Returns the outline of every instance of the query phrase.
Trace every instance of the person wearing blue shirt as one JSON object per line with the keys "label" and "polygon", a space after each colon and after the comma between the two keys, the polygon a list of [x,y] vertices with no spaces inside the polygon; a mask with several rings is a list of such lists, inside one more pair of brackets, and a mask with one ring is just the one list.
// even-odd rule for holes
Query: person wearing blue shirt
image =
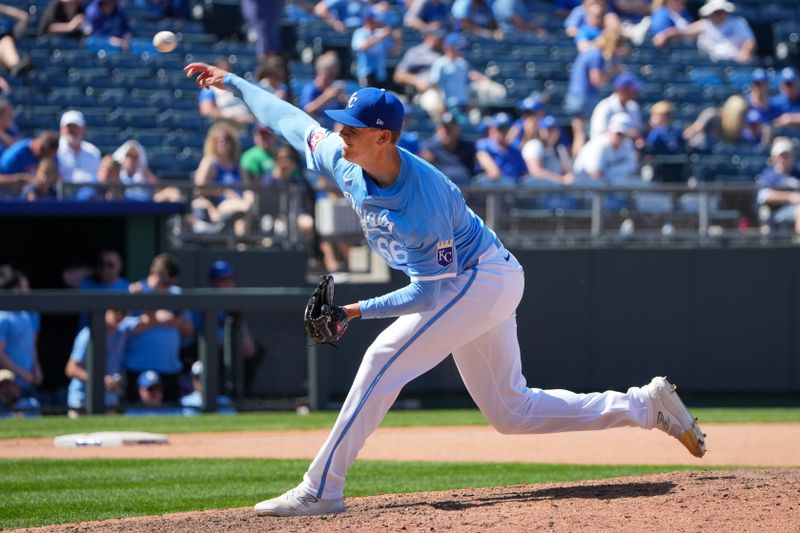
{"label": "person wearing blue shirt", "polygon": [[691,25],[692,19],[686,9],[687,0],[665,0],[664,4],[653,12],[651,19],[651,24],[649,30],[652,36],[652,42],[657,47],[661,47],[670,42],[680,38],[680,31]]}
{"label": "person wearing blue shirt", "polygon": [[387,58],[396,43],[392,28],[383,23],[382,15],[373,9],[368,9],[364,16],[363,26],[354,30],[351,45],[355,54],[356,64],[356,75],[361,86],[373,85],[377,83],[384,83],[387,78]]}
{"label": "person wearing blue shirt", "polygon": [[600,89],[606,84],[609,78],[609,74],[606,70],[606,60],[600,48],[593,46],[579,53],[573,62],[567,92],[564,99],[564,110],[571,118],[573,138],[573,154],[576,154],[585,143],[586,139],[586,123],[602,96]]}
{"label": "person wearing blue shirt", "polygon": [[800,80],[797,73],[793,68],[788,67],[781,70],[780,85],[780,93],[771,100],[777,116],[773,121],[773,125],[778,128],[800,128]]}
{"label": "person wearing blue shirt", "polygon": [[365,0],[322,0],[314,6],[314,14],[321,18],[339,33],[343,32],[347,29],[353,29],[362,25],[364,12],[369,8],[369,3]]}
{"label": "person wearing blue shirt", "polygon": [[521,114],[512,124],[508,132],[508,139],[511,145],[521,150],[523,145],[529,140],[538,136],[538,122],[546,115],[543,102],[536,97],[527,97],[517,103],[517,111]]}
{"label": "person wearing blue shirt", "polygon": [[[307,165],[337,185],[359,218],[368,244],[391,267],[407,274],[410,284],[393,292],[333,308],[337,331],[356,319],[396,318],[367,350],[331,434],[311,464],[300,485],[277,497],[255,505],[257,515],[286,516],[330,514],[345,512],[343,492],[346,475],[368,436],[376,429],[406,383],[424,373],[452,354],[466,387],[489,422],[502,433],[536,433],[596,429],[626,425],[660,429],[683,441],[691,453],[701,457],[705,451],[701,430],[664,378],[654,378],[648,386],[628,388],[627,393],[613,392],[578,394],[563,390],[528,389],[521,368],[515,311],[524,291],[523,268],[490,228],[468,207],[458,187],[431,164],[396,146],[404,119],[404,106],[393,93],[370,86],[354,92],[344,108],[326,112],[343,127],[337,134],[325,129],[305,113],[241,78],[204,63],[191,63],[183,70],[199,84],[238,91],[259,121],[306,156]],[[656,422],[669,418],[670,424]]]}
{"label": "person wearing blue shirt", "polygon": [[767,167],[755,178],[760,190],[757,195],[757,201],[759,205],[769,206],[772,210],[769,221],[773,226],[788,226],[794,229],[795,235],[800,235],[800,217],[798,213],[800,209],[800,176],[795,165],[795,148],[791,140],[787,137],[776,137],[773,141]]}
{"label": "person wearing blue shirt", "polygon": [[746,100],[751,110],[759,112],[764,123],[770,123],[780,114],[777,104],[770,98],[770,86],[769,79],[765,70],[760,68],[754,70],[751,76],[750,92],[746,95]]}
{"label": "person wearing blue shirt", "polygon": [[[33,138],[28,138],[18,141],[5,150],[0,157],[0,186],[9,187],[16,186],[20,184],[33,181],[40,160],[54,157],[58,148],[58,135],[53,131],[46,131]],[[4,196],[4,190],[0,188],[0,197]]]}
{"label": "person wearing blue shirt", "polygon": [[527,172],[527,167],[520,150],[509,143],[507,136],[511,123],[511,119],[507,113],[498,113],[491,119],[488,136],[476,142],[476,159],[483,175],[479,176],[476,183],[483,186],[516,186]]}
{"label": "person wearing blue shirt", "polygon": [[447,0],[413,0],[410,5],[404,16],[403,23],[406,26],[417,30],[424,33],[438,30],[446,28],[449,24],[450,10],[450,6]]}
{"label": "person wearing blue shirt", "polygon": [[[17,384],[20,388],[22,397],[37,397],[37,388],[42,382],[43,376],[39,360],[37,345],[37,340],[40,328],[40,318],[38,313],[26,311],[0,311],[0,368],[11,370],[15,375]],[[8,265],[0,265],[0,291],[19,293],[27,293],[30,289],[27,277],[24,273]]]}
{"label": "person wearing blue shirt", "polygon": [[527,6],[525,0],[493,0],[492,5],[492,11],[500,31],[505,35],[518,35],[522,36],[526,33],[538,33],[542,34],[547,33],[532,19],[531,12],[532,10]]}
{"label": "person wearing blue shirt", "polygon": [[343,81],[337,79],[340,72],[340,62],[335,52],[331,50],[324,53],[315,60],[315,75],[314,79],[305,84],[301,91],[298,104],[301,109],[327,126],[332,127],[333,123],[324,115],[323,111],[341,106],[346,100]]}
{"label": "person wearing blue shirt", "polygon": [[[192,318],[188,312],[162,310],[150,311],[133,311],[130,316],[136,318],[136,323],[130,330],[125,347],[123,365],[126,370],[126,382],[130,384],[135,383],[141,373],[150,370],[158,372],[162,377],[164,384],[164,399],[168,402],[177,402],[179,398],[178,375],[182,368],[182,363],[179,357],[181,338],[190,337],[193,332]],[[143,280],[131,284],[130,291],[135,293],[166,292],[178,294],[182,291],[176,284],[181,270],[176,259],[168,254],[160,254],[153,259],[148,276]],[[126,392],[127,400],[133,402],[138,401],[136,388],[129,387]]]}
{"label": "person wearing blue shirt", "polygon": [[684,150],[685,144],[680,130],[672,125],[674,108],[671,102],[663,100],[656,103],[651,107],[649,124],[651,128],[645,140],[645,145],[648,152],[656,154],[675,154]]}
{"label": "person wearing blue shirt", "polygon": [[118,4],[118,0],[95,0],[86,7],[86,21],[91,29],[91,37],[99,42],[105,41],[112,46],[127,50],[131,43],[132,34],[127,15],[123,8]]}
{"label": "person wearing blue shirt", "polygon": [[470,33],[483,38],[499,40],[503,38],[503,32],[498,28],[489,0],[455,0],[452,5],[451,10],[451,14],[456,23],[454,25],[456,30]]}

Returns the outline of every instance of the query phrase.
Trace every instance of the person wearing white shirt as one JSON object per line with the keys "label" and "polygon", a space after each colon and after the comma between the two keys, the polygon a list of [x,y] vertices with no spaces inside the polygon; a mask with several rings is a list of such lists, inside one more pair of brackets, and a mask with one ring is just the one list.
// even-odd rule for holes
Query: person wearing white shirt
{"label": "person wearing white shirt", "polygon": [[709,56],[712,61],[736,61],[740,63],[748,63],[752,61],[756,46],[756,41],[753,33],[747,21],[743,17],[731,15],[735,9],[734,4],[725,0],[710,0],[700,8],[699,13],[702,19],[677,32],[684,37],[697,38],[698,49]]}
{"label": "person wearing white shirt", "polygon": [[629,133],[631,137],[637,140],[641,139],[642,119],[640,108],[637,101],[642,84],[638,77],[631,72],[626,71],[618,75],[614,81],[614,93],[599,102],[592,113],[590,125],[590,139],[607,132],[612,116],[620,113],[627,115],[631,130]]}
{"label": "person wearing white shirt", "polygon": [[637,154],[632,141],[629,137],[631,126],[628,116],[622,112],[613,116],[609,123],[608,131],[593,138],[581,149],[575,161],[574,168],[576,182],[592,180],[602,181],[611,185],[618,185],[637,178],[638,164]]}
{"label": "person wearing white shirt", "polygon": [[58,170],[64,182],[80,184],[97,182],[97,173],[101,158],[101,152],[96,146],[84,140],[85,130],[86,125],[84,115],[78,110],[68,110],[62,116],[60,122],[60,133],[59,144],[57,152]]}

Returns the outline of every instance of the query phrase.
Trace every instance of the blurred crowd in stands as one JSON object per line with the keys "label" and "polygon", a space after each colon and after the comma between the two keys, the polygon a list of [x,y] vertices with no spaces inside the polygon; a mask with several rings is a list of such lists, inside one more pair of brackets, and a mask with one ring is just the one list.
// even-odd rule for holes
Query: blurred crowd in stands
{"label": "blurred crowd in stands", "polygon": [[[688,153],[741,153],[763,157],[762,169],[747,178],[768,190],[796,187],[795,156],[800,129],[800,78],[790,60],[756,54],[759,45],[750,24],[732,1],[709,0],[704,3],[681,0],[412,0],[345,0],[297,1],[245,0],[240,11],[251,40],[255,68],[242,73],[280,98],[294,103],[332,130],[338,128],[321,111],[342,105],[357,86],[375,85],[396,90],[406,102],[407,129],[398,144],[431,162],[463,188],[528,188],[642,184],[641,161]],[[242,101],[230,92],[213,89],[198,91],[197,113],[206,119],[205,139],[191,174],[197,190],[158,184],[162,168],[153,168],[134,127],[118,147],[96,146],[82,108],[59,101],[67,110],[52,122],[59,130],[19,128],[14,119],[21,111],[6,80],[0,106],[0,198],[35,201],[62,198],[90,201],[182,201],[191,207],[185,223],[195,233],[282,231],[292,223],[329,270],[342,259],[315,235],[314,204],[336,196],[325,181],[305,170],[301,158],[257,124]],[[138,34],[128,11],[143,19],[188,20],[200,5],[190,0],[51,0],[38,17],[38,35],[81,38],[84,46],[102,57],[119,52],[136,58],[157,54],[148,39]],[[750,81],[740,92],[699,110],[689,123],[676,119],[677,105],[665,92],[658,100],[642,92],[649,73],[632,67],[629,59],[646,50],[684,49],[695,46],[701,57],[724,66],[748,69]],[[554,39],[552,17],[564,20],[557,37],[575,42],[571,55],[558,58],[569,79],[563,94],[541,92],[515,96],[508,85],[520,72],[496,76],[491,67],[473,67],[477,49],[494,50],[487,43],[546,44]],[[10,78],[30,76],[35,65],[17,49],[33,11],[0,5],[4,24],[0,41],[0,61]],[[284,48],[281,21],[328,28],[350,43],[346,54],[323,39],[304,51]],[[296,189],[305,198],[288,223],[286,210],[265,211],[273,190]],[[777,213],[786,205],[797,205],[797,194],[772,194],[765,190],[757,199]],[[244,61],[234,55],[220,55],[215,64],[234,72]],[[690,173],[683,169],[670,177],[656,173],[651,180],[685,182]],[[300,85],[294,73],[313,63],[313,73]],[[793,225],[796,217],[785,215],[775,221]],[[436,128],[418,127],[426,120]],[[420,130],[433,133],[421,139]]]}
{"label": "blurred crowd in stands", "polygon": [[[203,329],[204,317],[201,312],[185,312],[164,309],[143,311],[108,310],[105,314],[106,336],[106,356],[104,381],[106,406],[111,410],[159,408],[163,406],[179,407],[181,412],[194,413],[203,407],[199,388],[204,366],[198,359],[198,332]],[[35,413],[40,409],[38,387],[42,384],[43,374],[37,349],[40,321],[39,313],[27,311],[0,311],[0,413],[17,412]],[[64,271],[64,283],[79,290],[136,293],[164,293],[179,294],[180,264],[170,254],[160,254],[153,259],[148,274],[144,279],[131,283],[122,276],[122,258],[116,250],[107,249],[100,252],[95,266],[70,268]],[[70,382],[61,395],[71,415],[76,416],[86,410],[87,355],[91,345],[91,335],[87,316],[82,316],[64,371]],[[236,327],[246,374],[250,376],[261,352],[245,322],[230,322],[230,313],[221,312],[217,317],[217,349],[222,351],[226,327]],[[229,261],[217,260],[208,269],[208,287],[222,289],[236,287],[236,273]],[[23,293],[30,291],[27,275],[9,265],[0,265],[0,291]],[[218,402],[223,407],[232,405],[230,397],[220,393]],[[220,376],[228,376],[234,370],[221,364]]]}

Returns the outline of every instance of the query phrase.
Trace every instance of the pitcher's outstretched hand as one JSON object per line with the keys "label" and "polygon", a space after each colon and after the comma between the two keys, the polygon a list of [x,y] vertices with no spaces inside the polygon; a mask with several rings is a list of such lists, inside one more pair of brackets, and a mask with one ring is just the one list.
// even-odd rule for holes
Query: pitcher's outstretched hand
{"label": "pitcher's outstretched hand", "polygon": [[224,82],[224,77],[228,72],[218,67],[200,62],[194,62],[184,67],[185,75],[190,78],[197,75],[196,82],[199,88],[204,88],[215,87],[221,89],[225,89]]}

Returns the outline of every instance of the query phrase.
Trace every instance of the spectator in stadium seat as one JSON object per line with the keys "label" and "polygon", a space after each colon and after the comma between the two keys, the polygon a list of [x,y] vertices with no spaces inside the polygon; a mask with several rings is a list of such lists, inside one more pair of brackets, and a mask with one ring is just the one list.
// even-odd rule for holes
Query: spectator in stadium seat
{"label": "spectator in stadium seat", "polygon": [[517,109],[520,114],[519,118],[513,122],[508,132],[508,140],[510,144],[520,149],[530,140],[537,138],[539,133],[538,123],[545,115],[544,105],[538,98],[532,97],[527,97],[517,103]]}
{"label": "spectator in stadium seat", "polygon": [[394,83],[407,88],[407,93],[421,95],[435,86],[431,81],[431,70],[434,62],[442,56],[444,31],[436,29],[425,32],[422,42],[409,48],[401,58],[394,71]]}
{"label": "spectator in stadium seat", "polygon": [[423,33],[433,32],[439,30],[445,31],[450,25],[450,3],[446,0],[411,0],[409,7],[404,16],[403,22],[405,26],[415,29]]}
{"label": "spectator in stadium seat", "polygon": [[766,70],[759,68],[754,70],[751,76],[751,81],[750,90],[746,98],[748,104],[750,109],[758,111],[762,116],[762,120],[766,123],[771,123],[779,114],[778,106],[770,99],[770,85]]}
{"label": "spectator in stadium seat", "polygon": [[650,0],[611,0],[611,6],[616,14],[617,13],[622,20],[637,23],[647,16],[651,14],[652,8]]}
{"label": "spectator in stadium seat", "polygon": [[132,187],[133,185],[144,184],[154,185],[158,183],[158,179],[149,167],[145,148],[137,140],[129,139],[113,152],[112,157],[120,166],[119,173],[119,180],[126,185],[123,198],[138,201],[158,201],[156,189]]}
{"label": "spectator in stadium seat", "polygon": [[5,4],[0,4],[0,65],[9,71],[10,76],[24,75],[34,69],[31,60],[26,56],[20,56],[16,42],[24,37],[29,17],[27,11]]}
{"label": "spectator in stadium seat", "polygon": [[452,18],[456,21],[455,25],[458,30],[466,33],[470,33],[482,38],[500,40],[504,37],[503,33],[498,27],[492,11],[491,4],[486,0],[454,0],[451,9]]}
{"label": "spectator in stadium seat", "polygon": [[652,36],[652,42],[657,47],[662,47],[670,43],[683,38],[680,31],[686,28],[691,24],[692,20],[686,8],[687,0],[665,0],[662,6],[654,10],[651,20],[650,32]]}
{"label": "spectator in stadium seat", "polygon": [[60,177],[57,170],[57,165],[53,159],[45,159],[40,162],[37,168],[35,178],[33,182],[24,186],[20,195],[21,198],[28,201],[49,200],[53,200],[57,199],[57,185]]}
{"label": "spectator in stadium seat", "polygon": [[756,181],[759,187],[757,198],[759,205],[769,206],[772,210],[769,221],[776,226],[783,226],[787,225],[793,228],[796,235],[800,235],[800,217],[798,213],[800,209],[800,176],[795,166],[795,148],[791,140],[787,137],[776,137],[773,141],[767,167],[757,176]]}
{"label": "spectator in stadium seat", "polygon": [[38,32],[38,36],[53,35],[61,35],[79,39],[84,37],[88,22],[86,22],[85,11],[83,0],[51,0],[39,21]]}
{"label": "spectator in stadium seat", "polygon": [[587,6],[585,10],[585,19],[575,35],[574,40],[578,51],[582,52],[591,47],[596,46],[597,39],[603,34],[605,27],[604,21],[606,13],[603,4],[599,3],[592,3]]}
{"label": "spectator in stadium seat", "polygon": [[575,38],[581,28],[586,22],[586,14],[591,5],[598,5],[603,13],[603,28],[606,30],[618,31],[620,27],[620,22],[618,16],[614,13],[608,11],[608,5],[606,0],[583,0],[570,11],[564,22],[565,33],[570,37]]}
{"label": "spectator in stadium seat", "polygon": [[632,127],[628,114],[620,113],[613,116],[606,131],[591,139],[581,150],[575,160],[574,169],[576,182],[585,182],[589,180],[601,181],[612,185],[623,184],[637,178],[638,168],[637,153],[629,134]]}
{"label": "spectator in stadium seat", "polygon": [[356,68],[356,76],[361,87],[374,86],[385,86],[387,78],[387,61],[390,54],[395,54],[399,51],[398,47],[401,35],[398,29],[397,32],[384,23],[383,14],[374,9],[368,9],[364,14],[362,27],[358,28],[353,32],[351,46],[355,56]]}
{"label": "spectator in stadium seat", "polygon": [[468,186],[472,179],[472,175],[476,164],[474,144],[463,140],[460,135],[460,127],[454,116],[450,113],[444,113],[437,123],[435,135],[431,138],[421,143],[420,157],[431,163],[460,187]]}
{"label": "spectator in stadium seat", "polygon": [[70,287],[93,291],[120,291],[127,292],[130,284],[128,280],[122,276],[123,264],[119,251],[110,248],[101,250],[97,255],[96,263],[93,269],[83,269],[79,271],[65,273],[64,279],[66,284]]}
{"label": "spectator in stadium seat", "polygon": [[[238,126],[242,126],[253,122],[253,117],[242,100],[229,91],[219,90],[221,89],[213,88],[201,88],[198,98],[199,110],[201,115],[212,120],[223,119],[231,121]],[[219,57],[214,64],[218,67],[233,73],[231,62],[223,57]]]}
{"label": "spectator in stadium seat", "polygon": [[[42,383],[43,377],[37,347],[37,340],[40,328],[40,318],[39,313],[26,311],[0,311],[0,369],[8,369],[15,374],[16,382],[20,389],[22,397],[37,397],[38,387]],[[16,293],[28,293],[30,289],[27,277],[24,273],[8,265],[0,265],[0,291]]]}
{"label": "spectator in stadium seat", "polygon": [[592,113],[590,127],[590,139],[606,131],[612,116],[621,113],[628,115],[631,130],[629,134],[636,142],[643,146],[642,133],[642,118],[640,108],[637,102],[642,85],[638,77],[631,72],[627,71],[618,75],[613,82],[614,91],[611,95],[597,103]]}
{"label": "spectator in stadium seat", "polygon": [[780,94],[775,96],[772,101],[777,115],[772,124],[778,128],[800,128],[800,81],[796,71],[792,68],[788,67],[781,70],[780,87]]}
{"label": "spectator in stadium seat", "polygon": [[318,57],[315,62],[315,68],[316,74],[314,79],[306,84],[302,89],[299,101],[299,107],[318,121],[322,125],[329,128],[333,127],[333,122],[324,114],[325,110],[343,107],[347,101],[344,82],[337,79],[340,73],[340,62],[337,55],[334,51],[327,51]]}
{"label": "spectator in stadium seat", "polygon": [[547,36],[547,31],[534,21],[531,10],[524,0],[493,0],[491,5],[493,14],[497,23],[499,30],[505,35],[513,35],[519,37],[523,37],[527,34],[542,37]]}
{"label": "spectator in stadium seat", "polygon": [[120,48],[127,51],[131,45],[132,33],[127,15],[123,8],[118,4],[118,0],[93,0],[86,9],[85,15],[89,30],[89,34],[93,40],[99,43],[106,43],[113,47]]}
{"label": "spectator in stadium seat", "polygon": [[281,38],[281,28],[280,23],[283,13],[285,4],[285,0],[241,0],[240,7],[243,18],[250,31],[256,34],[256,52],[259,59],[263,60],[270,56],[281,54],[283,50]]}
{"label": "spectator in stadium seat", "polygon": [[745,116],[745,123],[742,132],[741,142],[751,147],[768,147],[769,143],[770,131],[768,127],[765,127],[765,122],[761,113],[754,109],[749,109]]}
{"label": "spectator in stadium seat", "polygon": [[683,37],[696,38],[698,49],[707,55],[714,61],[736,61],[740,63],[748,63],[752,61],[756,46],[754,35],[747,21],[743,17],[731,15],[735,9],[734,4],[726,0],[709,0],[700,8],[699,13],[702,18],[683,29],[678,30],[677,35]]}
{"label": "spectator in stadium seat", "polygon": [[[129,332],[123,357],[123,365],[126,371],[126,384],[138,383],[139,376],[148,371],[155,371],[160,375],[164,388],[164,401],[177,403],[179,396],[178,375],[182,368],[179,355],[181,338],[191,337],[194,331],[191,316],[186,312],[167,310],[134,311],[129,315],[136,318],[136,323]],[[177,285],[180,274],[180,265],[174,257],[168,254],[160,254],[153,259],[148,276],[143,280],[130,284],[129,291],[135,293],[167,293],[178,294],[182,291]],[[131,386],[126,391],[127,399],[134,402],[138,399],[137,389]]]}
{"label": "spectator in stadium seat", "polygon": [[345,32],[348,28],[353,29],[362,25],[364,11],[369,7],[370,2],[363,0],[322,0],[314,6],[313,12],[332,27],[336,31],[341,33]]}
{"label": "spectator in stadium seat", "polygon": [[223,122],[217,122],[209,130],[204,143],[203,156],[195,173],[194,182],[196,186],[220,186],[198,191],[198,195],[192,202],[192,208],[195,219],[193,226],[197,232],[220,230],[227,222],[232,221],[235,235],[245,235],[248,223],[247,216],[253,207],[254,195],[253,190],[243,190],[230,187],[230,185],[245,184],[239,165],[240,153],[238,132],[232,126]]}
{"label": "spectator in stadium seat", "polygon": [[275,166],[274,157],[274,153],[276,142],[275,136],[265,127],[257,122],[253,134],[253,146],[244,152],[240,159],[240,167],[248,183],[258,183],[262,181],[262,178],[270,174]]}
{"label": "spectator in stadium seat", "polygon": [[271,55],[260,62],[254,73],[259,86],[269,91],[277,97],[288,101],[289,97],[289,89],[286,83],[287,74],[285,58],[277,55]]}
{"label": "spectator in stadium seat", "polygon": [[480,139],[476,142],[476,157],[481,173],[475,183],[482,186],[499,186],[504,187],[518,185],[521,179],[527,172],[526,164],[519,149],[510,145],[507,140],[508,129],[511,125],[511,118],[508,114],[501,112],[492,117],[487,137]]}
{"label": "spectator in stadium seat", "polygon": [[523,181],[524,185],[529,185],[536,181],[545,181],[563,185],[569,185],[574,179],[572,172],[572,159],[568,149],[560,140],[561,134],[560,129],[553,116],[547,115],[540,120],[537,126],[539,131],[537,137],[529,140],[522,146],[522,155],[526,164],[528,177]]}
{"label": "spectator in stadium seat", "polygon": [[662,100],[654,104],[650,110],[650,117],[649,122],[650,130],[647,135],[645,142],[646,152],[654,154],[673,154],[682,153],[685,148],[685,143],[680,130],[673,125],[673,119],[674,109],[672,103],[666,100]]}
{"label": "spectator in stadium seat", "polygon": [[7,411],[14,411],[19,410],[18,403],[21,393],[19,386],[16,381],[16,377],[14,373],[7,369],[0,369],[0,412]]}
{"label": "spectator in stadium seat", "polygon": [[72,109],[63,114],[60,121],[60,134],[57,155],[59,173],[65,183],[76,184],[96,183],[97,179],[97,172],[101,157],[100,150],[93,144],[85,140],[86,126],[84,115],[79,111]]}
{"label": "spectator in stadium seat", "polygon": [[722,108],[710,107],[703,110],[695,121],[685,129],[682,134],[689,147],[700,150],[709,150],[717,142],[733,143],[742,142],[742,131],[745,125],[745,117],[749,108],[745,99],[739,95],[732,95],[725,102]]}
{"label": "spectator in stadium seat", "polygon": [[99,187],[95,188],[85,188],[79,191],[78,198],[82,199],[102,201],[102,200],[117,201],[127,200],[125,194],[126,190],[123,185],[121,178],[122,165],[111,155],[106,155],[101,160],[97,174]]}
{"label": "spectator in stadium seat", "polygon": [[21,139],[21,131],[14,121],[14,106],[7,98],[0,96],[0,156],[2,156],[3,151]]}
{"label": "spectator in stadium seat", "polygon": [[33,138],[25,138],[15,143],[5,150],[0,158],[0,196],[7,195],[10,190],[15,197],[21,184],[31,182],[35,179],[35,174],[39,164],[42,160],[54,157],[58,148],[59,139],[57,133],[52,131],[45,131]]}
{"label": "spectator in stadium seat", "polygon": [[165,400],[165,388],[161,377],[158,372],[150,369],[139,374],[136,382],[137,386],[138,396],[139,401],[146,406],[151,407],[158,407],[162,406]]}
{"label": "spectator in stadium seat", "polygon": [[[106,336],[106,359],[104,380],[105,392],[105,408],[113,409],[119,407],[123,386],[121,373],[122,369],[122,359],[125,349],[125,343],[129,329],[136,323],[137,319],[133,318],[126,318],[126,313],[109,309],[105,314]],[[68,386],[67,403],[68,409],[76,414],[85,408],[86,402],[86,383],[89,377],[86,367],[86,357],[89,350],[91,339],[91,334],[89,326],[84,326],[79,332],[74,340],[72,350],[65,368],[65,375],[71,380]]]}

